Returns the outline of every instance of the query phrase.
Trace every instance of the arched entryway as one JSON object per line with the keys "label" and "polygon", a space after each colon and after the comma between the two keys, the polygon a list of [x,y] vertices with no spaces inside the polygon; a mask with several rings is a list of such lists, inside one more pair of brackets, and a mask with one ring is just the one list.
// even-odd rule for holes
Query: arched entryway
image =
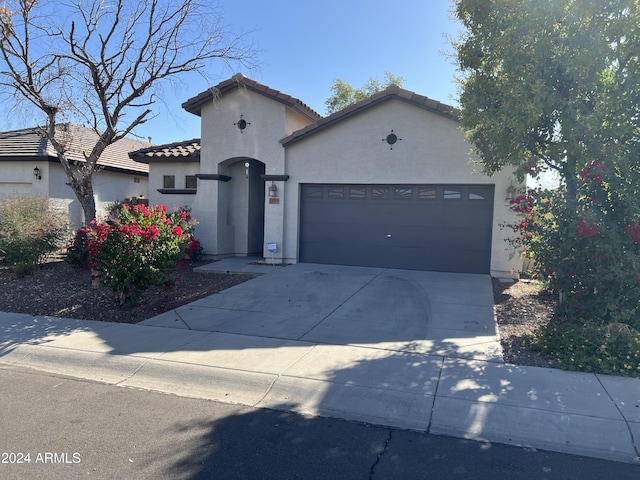
{"label": "arched entryway", "polygon": [[250,255],[262,255],[264,238],[265,200],[265,183],[261,176],[265,174],[265,164],[258,160],[245,157],[241,157],[226,160],[219,165],[219,173],[230,177],[229,181],[225,182],[224,191],[218,198],[222,201],[220,207],[226,208],[224,227],[219,221],[219,229],[224,230],[219,232],[225,239],[220,243],[227,243],[229,251],[239,256]]}

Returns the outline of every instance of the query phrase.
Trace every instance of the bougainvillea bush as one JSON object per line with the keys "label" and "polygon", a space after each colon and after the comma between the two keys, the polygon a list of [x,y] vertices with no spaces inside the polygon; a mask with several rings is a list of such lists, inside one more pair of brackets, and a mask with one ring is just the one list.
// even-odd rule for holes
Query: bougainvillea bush
{"label": "bougainvillea bush", "polygon": [[512,241],[522,254],[534,260],[534,275],[560,296],[558,318],[562,320],[539,331],[532,345],[561,366],[572,369],[640,376],[640,203],[640,176],[634,162],[623,162],[619,157],[617,163],[608,165],[605,159],[589,162],[578,172],[578,197],[569,199],[565,189],[551,190],[532,190],[514,199],[512,207],[520,215],[517,223],[512,226],[516,234]]}
{"label": "bougainvillea bush", "polygon": [[191,236],[188,241],[185,250],[185,252],[191,261],[197,262],[203,259],[206,253],[200,242],[193,236]]}
{"label": "bougainvillea bush", "polygon": [[142,293],[151,286],[170,285],[168,274],[184,263],[186,251],[193,242],[192,231],[195,222],[186,210],[177,210],[169,213],[164,205],[149,207],[142,205],[123,205],[116,215],[110,215],[101,221],[93,221],[77,233],[76,238],[79,242],[84,242],[88,251],[88,265],[99,278],[100,282],[120,293],[120,304],[134,305],[138,302]]}

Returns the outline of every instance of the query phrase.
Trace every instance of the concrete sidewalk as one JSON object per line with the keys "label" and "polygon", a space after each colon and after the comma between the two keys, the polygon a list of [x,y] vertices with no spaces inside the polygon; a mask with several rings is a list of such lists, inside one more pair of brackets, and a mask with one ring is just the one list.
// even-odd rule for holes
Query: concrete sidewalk
{"label": "concrete sidewalk", "polygon": [[504,364],[502,360],[493,316],[490,278],[485,276],[302,264],[286,267],[255,265],[232,259],[215,263],[212,267],[224,272],[261,270],[265,275],[179,309],[135,325],[0,313],[0,362],[109,383],[259,407],[341,418],[452,436],[526,446],[640,464],[640,380]]}

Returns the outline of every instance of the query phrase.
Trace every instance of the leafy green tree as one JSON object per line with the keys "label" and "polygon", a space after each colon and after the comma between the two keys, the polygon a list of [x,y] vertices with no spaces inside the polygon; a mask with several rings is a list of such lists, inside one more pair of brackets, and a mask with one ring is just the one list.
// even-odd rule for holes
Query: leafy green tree
{"label": "leafy green tree", "polygon": [[460,121],[481,159],[487,173],[493,173],[508,165],[515,166],[521,179],[527,173],[538,174],[541,166],[557,171],[566,186],[569,200],[576,197],[579,173],[587,163],[604,155],[611,157],[612,151],[638,151],[639,134],[640,76],[639,60],[640,42],[640,8],[638,0],[457,0],[454,11],[466,30],[454,45],[461,74]]}
{"label": "leafy green tree", "polygon": [[383,90],[393,84],[401,86],[405,79],[400,76],[395,76],[388,72],[385,72],[385,77],[383,82],[371,76],[361,88],[355,88],[350,84],[340,79],[334,79],[331,88],[332,95],[324,102],[327,108],[326,113],[329,115],[345,108],[378,92]]}
{"label": "leafy green tree", "polygon": [[526,256],[535,259],[535,274],[561,295],[558,321],[539,331],[533,344],[563,368],[640,376],[640,144],[640,0],[456,0],[455,12],[466,30],[454,44],[461,75],[460,122],[480,158],[486,173],[492,174],[507,166],[515,167],[519,179],[551,169],[558,173],[564,185],[556,191],[530,191],[514,200],[513,209],[521,215],[514,226],[514,245]]}

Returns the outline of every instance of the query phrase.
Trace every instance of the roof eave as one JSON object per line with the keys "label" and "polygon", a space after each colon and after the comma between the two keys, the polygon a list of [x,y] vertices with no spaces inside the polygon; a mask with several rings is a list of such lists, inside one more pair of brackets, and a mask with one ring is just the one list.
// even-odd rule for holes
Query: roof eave
{"label": "roof eave", "polygon": [[[285,147],[325,129],[375,106],[390,100],[399,100],[431,112],[457,122],[458,120],[457,110],[455,108],[405,90],[401,90],[396,89],[396,93],[387,93],[388,89],[372,96],[366,99],[351,105],[327,117],[322,118],[314,123],[294,132],[288,136],[279,141]],[[427,102],[432,103],[437,106],[435,108],[425,103]],[[420,101],[413,100],[414,96],[420,97]]]}
{"label": "roof eave", "polygon": [[280,102],[298,112],[309,119],[315,121],[323,117],[298,99],[261,84],[245,77],[234,76],[230,79],[226,80],[215,86],[193,97],[182,104],[182,108],[188,112],[201,117],[201,111],[203,106],[208,103],[232,90],[242,87],[273,100]]}
{"label": "roof eave", "polygon": [[156,163],[200,163],[200,156],[198,153],[197,155],[181,156],[157,156],[153,157],[145,156],[140,156],[136,158],[130,158],[136,162],[145,164]]}

